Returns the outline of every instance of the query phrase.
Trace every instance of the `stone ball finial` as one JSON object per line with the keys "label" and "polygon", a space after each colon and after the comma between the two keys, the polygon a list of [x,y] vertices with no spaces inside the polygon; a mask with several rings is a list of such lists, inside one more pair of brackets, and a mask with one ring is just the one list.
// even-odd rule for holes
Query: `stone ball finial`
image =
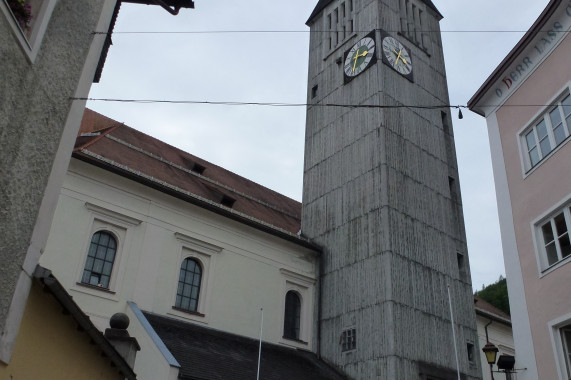
{"label": "stone ball finial", "polygon": [[128,327],[130,323],[129,317],[126,314],[122,313],[115,313],[111,318],[109,324],[110,322],[110,327],[116,329],[122,329],[126,330]]}

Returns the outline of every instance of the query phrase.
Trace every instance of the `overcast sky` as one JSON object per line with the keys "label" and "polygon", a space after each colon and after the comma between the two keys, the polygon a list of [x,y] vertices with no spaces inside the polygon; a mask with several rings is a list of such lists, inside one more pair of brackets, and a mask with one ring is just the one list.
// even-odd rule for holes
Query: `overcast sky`
{"label": "overcast sky", "polygon": [[[306,99],[309,30],[304,24],[318,0],[273,1],[269,0],[195,0],[195,9],[182,11],[174,17],[158,6],[123,4],[101,81],[92,87],[90,97],[97,98],[298,103],[305,103]],[[280,107],[112,103],[91,101],[87,106],[105,115],[297,200],[301,202],[305,119],[305,107]],[[464,105],[528,29],[549,0],[432,0],[444,16],[441,25],[451,104]],[[485,119],[464,109],[464,120],[458,120],[454,111],[454,127],[473,284],[476,290],[505,274],[502,252],[488,139]],[[171,31],[297,31],[290,33],[221,33],[165,34],[157,33],[123,34],[119,32],[166,32]]]}

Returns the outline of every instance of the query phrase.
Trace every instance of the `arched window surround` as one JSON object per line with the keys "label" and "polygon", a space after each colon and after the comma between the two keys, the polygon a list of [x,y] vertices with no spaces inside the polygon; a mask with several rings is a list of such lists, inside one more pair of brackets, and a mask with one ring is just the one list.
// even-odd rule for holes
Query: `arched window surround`
{"label": "arched window surround", "polygon": [[[280,268],[280,273],[283,280],[283,285],[280,300],[281,305],[280,324],[281,343],[291,346],[301,348],[306,348],[311,344],[311,340],[313,328],[313,308],[316,279],[284,268]],[[290,291],[295,293],[298,297],[300,302],[300,312],[299,335],[298,339],[286,337],[284,333],[285,322],[286,296]]]}
{"label": "arched window surround", "polygon": [[[126,267],[126,262],[128,255],[132,248],[133,238],[136,228],[142,221],[114,210],[88,202],[86,202],[85,207],[90,215],[91,222],[90,227],[86,232],[83,239],[82,255],[76,255],[76,282],[72,289],[82,293],[94,295],[111,300],[118,301],[117,293],[121,289]],[[95,286],[82,282],[85,267],[93,235],[103,231],[109,233],[115,238],[117,245],[114,261],[109,283],[107,288]]]}
{"label": "arched window surround", "polygon": [[[169,270],[173,279],[171,282],[171,294],[169,310],[166,313],[174,316],[207,324],[209,320],[208,313],[210,302],[209,295],[213,287],[212,280],[212,275],[214,268],[216,254],[221,252],[223,248],[184,233],[174,232],[174,238],[179,242],[180,251],[180,255],[176,261],[171,262]],[[176,300],[181,266],[185,259],[193,259],[199,264],[201,271],[200,290],[199,288],[197,306],[195,311],[187,310],[176,306]]]}
{"label": "arched window surround", "polygon": [[[177,291],[175,301],[175,309],[187,312],[197,313],[199,309],[200,295],[201,289],[203,286],[203,281],[204,266],[198,258],[191,256],[187,256],[182,261],[179,267],[179,276],[177,286]],[[190,262],[194,263],[194,266],[189,266]]]}

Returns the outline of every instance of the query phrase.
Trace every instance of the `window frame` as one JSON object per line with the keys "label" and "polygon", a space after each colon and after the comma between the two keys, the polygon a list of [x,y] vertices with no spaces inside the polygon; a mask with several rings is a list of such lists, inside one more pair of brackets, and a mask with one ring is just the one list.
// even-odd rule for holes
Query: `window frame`
{"label": "window frame", "polygon": [[[306,348],[311,344],[311,340],[313,328],[313,318],[314,296],[316,279],[295,272],[284,268],[280,268],[280,272],[283,282],[280,300],[280,316],[279,325],[281,329],[281,335],[280,343],[299,348]],[[288,338],[284,336],[285,316],[285,301],[287,293],[293,291],[299,297],[300,303],[300,316],[299,339]]]}
{"label": "window frame", "polygon": [[[176,310],[192,313],[199,313],[200,292],[203,284],[203,272],[204,274],[203,266],[200,260],[195,257],[189,256],[182,260],[181,264],[179,267],[179,279],[177,283],[177,290],[175,298],[175,305],[172,307]],[[187,269],[183,269],[183,265],[187,260],[195,262],[195,266],[198,266],[200,278],[198,284],[199,285],[194,285],[194,275],[196,275],[195,271],[192,279],[192,283],[189,284],[183,281],[183,286],[188,284],[191,288],[191,293],[194,287],[198,287],[198,293],[196,297],[196,305],[194,309],[182,307],[182,299],[181,301],[181,305],[177,305],[178,301],[179,293],[178,289],[181,282],[180,277],[180,272],[184,270],[187,271]]]}
{"label": "window frame", "polygon": [[568,380],[571,376],[571,359],[569,356],[570,352],[565,350],[566,342],[563,341],[562,333],[564,329],[571,330],[571,313],[568,313],[548,322],[549,331],[552,345],[553,352],[559,379],[562,380]]}
{"label": "window frame", "polygon": [[[76,276],[76,282],[72,289],[79,292],[106,298],[117,301],[119,298],[115,295],[120,291],[126,267],[125,263],[127,260],[128,253],[131,251],[133,228],[141,224],[141,220],[101,206],[86,202],[84,207],[90,212],[91,224],[84,238],[83,253],[77,263]],[[117,246],[116,252],[108,288],[104,288],[84,283],[82,281],[83,274],[88,255],[92,236],[99,231],[106,231],[115,237]]]}
{"label": "window frame", "polygon": [[26,54],[27,58],[31,64],[35,61],[45,34],[54,9],[57,2],[57,0],[44,0],[36,17],[38,19],[33,27],[31,35],[29,39],[25,36],[24,32],[21,28],[11,10],[5,0],[0,0],[0,13],[2,13],[10,25],[13,33],[22,49]]}
{"label": "window frame", "polygon": [[539,275],[540,278],[555,270],[571,261],[571,254],[561,258],[559,243],[554,235],[558,257],[558,260],[552,264],[549,264],[546,248],[546,243],[544,239],[542,227],[550,222],[553,229],[553,219],[563,213],[564,214],[567,231],[567,236],[571,239],[571,193],[569,195],[546,212],[541,216],[531,222],[531,226],[535,249]]}
{"label": "window frame", "polygon": [[[518,143],[522,164],[523,177],[525,178],[539,167],[564,145],[571,140],[571,125],[567,123],[564,110],[563,101],[569,98],[569,105],[566,107],[571,107],[571,94],[568,83],[555,97],[548,102],[549,106],[542,109],[518,133]],[[557,145],[550,115],[554,109],[559,109],[559,115],[561,119],[561,124],[566,135],[564,139]],[[545,155],[541,150],[539,135],[537,131],[537,126],[543,122],[547,132],[547,137],[551,149]],[[527,135],[533,131],[535,146],[541,154],[537,163],[533,164],[529,152],[534,149],[529,149],[527,141]],[[571,119],[571,112],[566,117]]]}
{"label": "window frame", "polygon": [[[297,291],[293,290],[288,290],[285,296],[284,303],[285,301],[284,312],[283,337],[285,339],[297,340],[298,341],[300,340],[302,307],[302,297]],[[288,333],[287,335],[288,329],[286,328],[288,320],[288,312],[295,313],[294,318],[293,316],[295,326],[294,329],[295,331],[292,337]],[[296,300],[297,304],[293,310],[288,310],[288,297],[290,294],[294,296]]]}
{"label": "window frame", "polygon": [[[170,297],[166,299],[170,306],[165,313],[167,314],[197,322],[208,324],[209,318],[210,298],[210,294],[213,287],[213,276],[216,258],[223,248],[180,232],[174,232],[174,238],[178,241],[179,247],[179,254],[176,267],[172,264],[169,272],[176,281],[171,281]],[[185,259],[195,259],[199,264],[202,271],[196,311],[185,310],[176,306],[176,301],[181,265]]]}
{"label": "window frame", "polygon": [[[117,255],[118,250],[119,252],[119,246],[118,239],[115,233],[104,228],[99,229],[93,233],[89,244],[88,253],[85,260],[83,272],[81,280],[81,285],[93,286],[105,290],[109,290],[111,282],[111,277],[113,273],[113,269],[115,266]],[[100,243],[101,236],[96,244],[92,241],[96,234],[104,234],[109,236],[114,242],[115,246],[113,254],[113,258],[111,261],[107,260],[107,252],[103,260],[104,262],[103,267],[105,267],[105,263],[109,262],[111,263],[111,267],[109,275],[104,275],[103,270],[99,273],[99,284],[93,284],[92,285],[90,281],[86,282],[82,280],[87,270],[87,264],[91,256],[90,255],[91,247],[95,244],[100,247],[99,241]],[[103,286],[101,282],[101,276],[105,276],[109,277],[107,282],[107,286]],[[90,278],[92,277],[94,266],[94,262],[89,271],[91,273]]]}

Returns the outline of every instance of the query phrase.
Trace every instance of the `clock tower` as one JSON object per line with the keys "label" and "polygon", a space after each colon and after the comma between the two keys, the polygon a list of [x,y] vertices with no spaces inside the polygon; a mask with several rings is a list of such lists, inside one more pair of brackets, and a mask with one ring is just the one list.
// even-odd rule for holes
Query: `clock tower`
{"label": "clock tower", "polygon": [[311,29],[304,173],[302,233],[323,247],[320,275],[320,301],[316,337],[320,356],[356,379],[417,380],[471,379],[480,379],[480,359],[450,110],[439,24],[441,15],[431,0],[319,0],[307,23]]}

